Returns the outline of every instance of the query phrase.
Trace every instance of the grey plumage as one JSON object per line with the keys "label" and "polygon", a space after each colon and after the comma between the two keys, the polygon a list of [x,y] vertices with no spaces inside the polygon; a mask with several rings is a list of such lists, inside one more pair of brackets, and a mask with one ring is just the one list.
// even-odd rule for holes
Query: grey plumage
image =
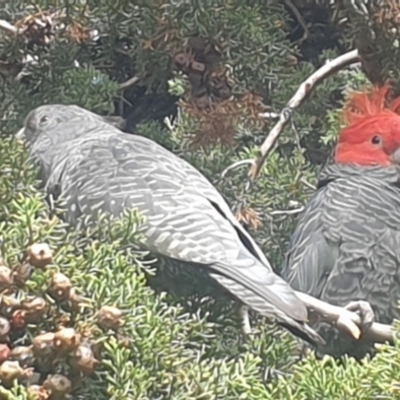
{"label": "grey plumage", "polygon": [[147,138],[123,133],[108,123],[104,118],[76,106],[48,105],[33,110],[26,119],[24,128],[20,133],[28,142],[31,154],[40,166],[41,177],[48,193],[59,193],[65,202],[68,222],[76,226],[81,216],[87,216],[94,219],[99,212],[107,212],[119,216],[125,209],[137,208],[146,218],[144,229],[146,248],[161,258],[184,265],[205,268],[211,277],[249,307],[282,323],[312,341],[318,341],[319,337],[306,325],[307,311],[286,282],[273,273],[268,261],[253,240],[237,221],[222,197],[209,181],[191,165]]}
{"label": "grey plumage", "polygon": [[[389,323],[400,316],[398,305],[400,298],[400,196],[398,167],[361,167],[354,165],[342,165],[330,164],[322,172],[319,182],[319,187],[300,218],[290,243],[285,267],[282,274],[295,290],[302,291],[332,304],[345,306],[352,301],[361,300],[368,301],[373,308],[377,322]],[[323,324],[314,326],[327,340],[329,345],[324,351],[337,355],[347,353],[361,357],[368,350],[369,344],[364,347],[347,339],[337,340],[341,336],[330,327]]]}

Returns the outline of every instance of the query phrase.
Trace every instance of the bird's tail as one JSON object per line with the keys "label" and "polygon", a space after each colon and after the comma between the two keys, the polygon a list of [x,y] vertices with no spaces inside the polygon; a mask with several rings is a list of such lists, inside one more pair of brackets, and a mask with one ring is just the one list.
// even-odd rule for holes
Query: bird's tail
{"label": "bird's tail", "polygon": [[326,342],[318,333],[305,323],[301,323],[296,321],[291,321],[290,323],[286,322],[278,322],[278,324],[286,329],[290,332],[295,336],[305,341],[313,346],[317,347],[319,346],[326,345]]}
{"label": "bird's tail", "polygon": [[253,310],[269,318],[272,318],[276,320],[278,324],[285,328],[294,335],[304,340],[312,345],[316,346],[325,344],[324,339],[315,331],[304,322],[295,320],[279,309],[274,305],[268,302],[244,286],[233,280],[221,275],[214,273],[210,273],[210,276],[217,281],[220,285],[224,287],[240,301]]}

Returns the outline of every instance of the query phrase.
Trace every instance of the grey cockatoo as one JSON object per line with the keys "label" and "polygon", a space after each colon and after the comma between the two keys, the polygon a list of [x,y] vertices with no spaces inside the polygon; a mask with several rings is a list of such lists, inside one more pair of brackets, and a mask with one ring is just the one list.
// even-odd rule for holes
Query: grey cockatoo
{"label": "grey cockatoo", "polygon": [[45,105],[31,111],[18,135],[27,141],[31,156],[39,165],[41,178],[48,193],[55,193],[63,198],[67,212],[66,217],[71,224],[77,224],[80,216],[95,218],[99,211],[119,216],[124,210],[136,208],[145,216],[146,221],[144,225],[145,247],[160,258],[171,260],[187,268],[200,268],[243,303],[252,309],[277,321],[299,336],[314,343],[321,340],[306,324],[307,310],[287,283],[273,272],[265,256],[250,236],[237,221],[223,198],[209,181],[191,165],[149,139],[124,133],[110,124],[102,117],[76,106],[56,105]]}
{"label": "grey cockatoo", "polygon": [[[378,322],[389,324],[400,317],[399,307],[400,295],[400,179],[398,167],[400,160],[400,99],[388,104],[387,98],[389,87],[376,88],[370,93],[354,93],[345,110],[345,120],[348,124],[340,133],[334,155],[322,171],[317,190],[306,207],[293,234],[282,275],[295,290],[307,293],[328,303],[344,306],[352,302],[364,301],[370,304]],[[361,357],[368,351],[371,343],[354,341],[323,323],[314,326],[325,339],[328,347],[319,349],[334,355],[348,354]],[[372,323],[371,315],[361,317]]]}

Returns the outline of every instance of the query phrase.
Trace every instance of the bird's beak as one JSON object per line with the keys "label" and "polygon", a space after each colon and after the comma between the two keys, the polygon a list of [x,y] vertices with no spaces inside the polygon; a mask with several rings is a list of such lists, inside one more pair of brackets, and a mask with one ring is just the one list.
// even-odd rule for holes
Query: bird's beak
{"label": "bird's beak", "polygon": [[15,136],[18,139],[24,139],[25,137],[25,129],[23,128],[19,130]]}

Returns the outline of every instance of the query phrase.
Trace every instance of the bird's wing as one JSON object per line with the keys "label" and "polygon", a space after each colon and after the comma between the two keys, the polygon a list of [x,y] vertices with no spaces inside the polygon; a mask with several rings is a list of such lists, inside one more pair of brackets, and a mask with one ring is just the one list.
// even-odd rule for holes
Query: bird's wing
{"label": "bird's wing", "polygon": [[400,298],[400,192],[394,181],[387,178],[377,179],[367,172],[362,175],[339,178],[332,181],[314,195],[300,221],[292,240],[284,276],[294,288],[311,294],[328,302],[344,305],[353,300],[367,300],[376,310],[387,310],[387,314],[393,313],[397,308],[397,303]]}
{"label": "bird's wing", "polygon": [[[307,311],[286,282],[275,274],[246,248],[239,236],[238,231],[244,231],[236,221],[228,206],[208,180],[187,163],[148,139],[136,136],[123,134],[108,128],[108,134],[97,132],[66,144],[54,161],[53,173],[48,180],[48,190],[61,183],[61,192],[65,198],[70,221],[75,222],[80,215],[95,215],[99,211],[118,215],[126,209],[138,208],[146,218],[145,231],[147,248],[160,255],[184,262],[203,265],[226,279],[225,285],[239,298],[251,307],[255,305],[269,315],[281,314],[299,321],[307,320]],[[261,253],[247,233],[247,240]]]}
{"label": "bird's wing", "polygon": [[334,220],[340,228],[336,237],[327,232],[327,237],[333,240],[340,240],[337,260],[320,297],[326,301],[333,302],[342,306],[353,300],[364,300],[369,302],[375,311],[379,321],[389,323],[398,315],[398,302],[400,298],[400,191],[397,186],[385,180],[370,179],[366,176],[362,178],[336,182],[337,189],[343,194],[343,199],[348,195],[350,205],[346,212],[337,208],[344,203],[336,203],[336,212],[333,207],[334,201],[330,200],[331,212],[325,225],[331,225]]}
{"label": "bird's wing", "polygon": [[322,188],[313,196],[299,219],[295,230],[290,241],[285,264],[281,274],[286,281],[289,282],[293,289],[306,293],[319,298],[337,259],[336,242],[330,243],[325,235],[325,231],[323,223],[323,218],[327,188]]}

